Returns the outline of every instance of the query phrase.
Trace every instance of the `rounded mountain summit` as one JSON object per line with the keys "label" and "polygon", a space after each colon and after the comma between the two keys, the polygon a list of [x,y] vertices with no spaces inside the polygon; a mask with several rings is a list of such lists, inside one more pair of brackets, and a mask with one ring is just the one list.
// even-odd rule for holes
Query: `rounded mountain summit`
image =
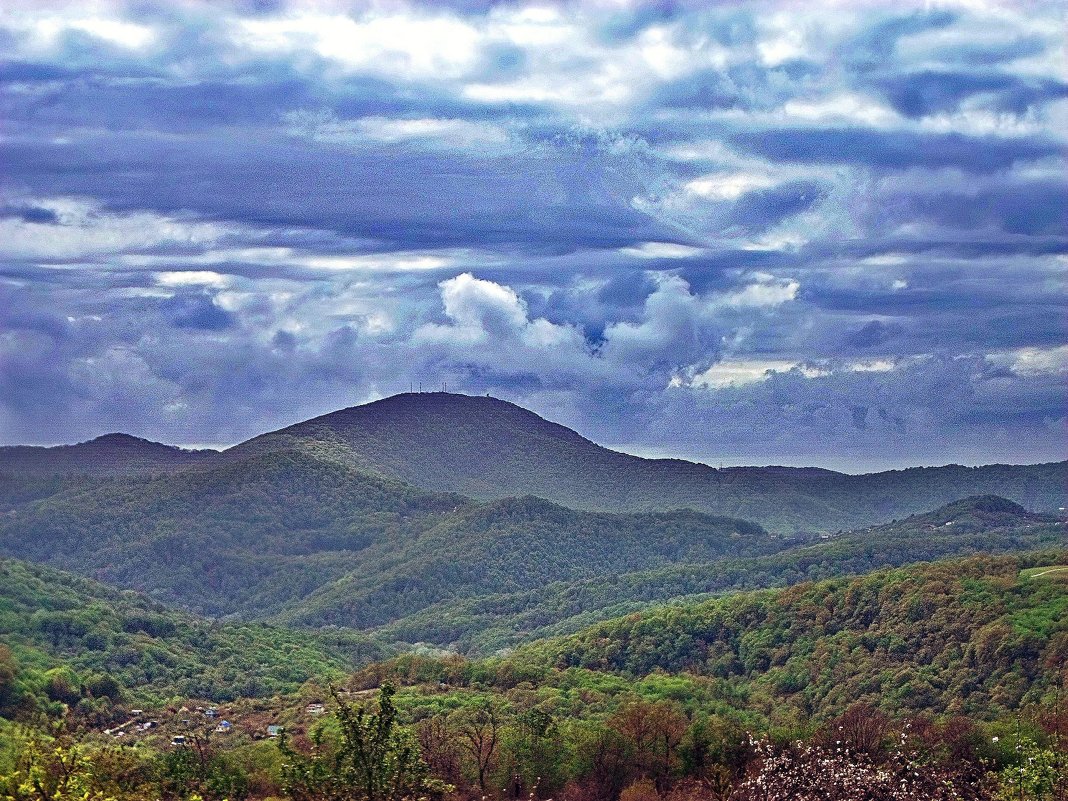
{"label": "rounded mountain summit", "polygon": [[681,460],[643,458],[613,451],[517,405],[496,398],[439,392],[401,394],[316,417],[254,438],[223,451],[187,451],[123,435],[110,435],[79,445],[54,448],[0,447],[0,473],[134,473],[165,470],[206,470],[252,458],[271,458],[271,454],[293,453],[329,465],[395,479],[426,490],[453,492],[481,500],[534,495],[575,509],[629,512],[685,508],[754,521],[774,531],[849,529],[923,512],[968,496],[1000,495],[1035,511],[1052,511],[1064,505],[1068,462],[1037,465],[946,466],[852,475],[817,468],[749,467],[720,469]]}

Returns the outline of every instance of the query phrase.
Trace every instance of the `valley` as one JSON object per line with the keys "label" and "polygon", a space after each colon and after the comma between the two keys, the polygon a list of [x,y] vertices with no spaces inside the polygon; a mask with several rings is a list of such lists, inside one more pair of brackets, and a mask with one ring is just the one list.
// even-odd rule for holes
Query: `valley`
{"label": "valley", "polygon": [[[1013,764],[1011,754],[973,743],[998,737],[1014,714],[1026,713],[1035,748],[1047,743],[1066,683],[1068,525],[1062,511],[1066,464],[928,469],[862,476],[780,468],[723,469],[624,456],[500,400],[428,393],[392,398],[264,435],[224,451],[186,451],[116,436],[59,449],[0,448],[0,743],[30,754],[44,747],[32,720],[51,719],[71,752],[123,755],[141,784],[120,800],[154,792],[176,797],[179,775],[204,799],[267,798],[285,790],[288,765],[356,712],[397,715],[396,745],[413,739],[432,775],[470,794],[500,781],[545,796],[591,783],[616,793],[645,778],[666,787],[738,787],[757,757],[750,736],[776,747],[799,738],[816,743],[851,714],[877,722],[885,748],[899,726],[925,727],[930,776],[964,769],[933,755],[961,747],[954,721],[966,721],[973,746],[965,766]],[[462,744],[490,734],[499,741],[488,753]],[[655,747],[636,722],[643,717],[666,739]],[[616,767],[598,763],[597,754],[616,753]]]}

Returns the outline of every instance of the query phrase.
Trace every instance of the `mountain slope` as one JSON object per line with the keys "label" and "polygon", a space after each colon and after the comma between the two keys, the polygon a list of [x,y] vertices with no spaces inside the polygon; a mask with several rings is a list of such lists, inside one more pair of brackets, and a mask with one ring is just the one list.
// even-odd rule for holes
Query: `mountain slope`
{"label": "mountain slope", "polygon": [[224,458],[239,458],[276,449],[301,448],[342,463],[395,478],[429,490],[455,492],[482,499],[535,495],[573,508],[613,511],[646,511],[687,508],[754,521],[774,530],[835,530],[860,527],[927,510],[965,496],[996,493],[1035,510],[1052,510],[1065,504],[1068,462],[1044,465],[922,468],[857,476],[810,468],[733,468],[721,470],[680,460],[644,459],[606,449],[527,410],[498,399],[441,393],[409,393],[324,415],[251,440],[225,452]]}
{"label": "mountain slope", "polygon": [[[730,556],[710,562],[690,561],[622,573],[608,573],[573,581],[559,581],[523,591],[497,591],[477,597],[448,600],[395,620],[376,631],[385,638],[450,645],[466,652],[487,653],[544,637],[572,632],[597,621],[641,609],[655,602],[694,601],[717,593],[792,585],[808,580],[866,573],[876,569],[980,553],[993,554],[1068,547],[1068,523],[1051,516],[1031,513],[1011,502],[993,495],[963,499],[941,508],[886,525],[807,543],[803,541],[776,553],[752,556]],[[321,603],[321,597],[313,596],[308,603]]]}
{"label": "mountain slope", "polygon": [[48,567],[0,558],[0,641],[13,651],[16,686],[27,692],[55,695],[51,676],[69,676],[69,671],[47,672],[61,666],[74,670],[77,681],[63,680],[60,686],[77,696],[79,686],[106,687],[105,676],[118,683],[121,694],[144,701],[182,696],[222,701],[242,695],[267,695],[294,690],[311,677],[336,676],[389,654],[390,650],[355,632],[296,632],[257,624],[223,625],[162,606],[136,593],[124,592]]}
{"label": "mountain slope", "polygon": [[789,704],[808,714],[867,700],[899,713],[924,710],[989,716],[995,708],[1013,708],[1056,691],[1068,653],[1068,582],[1044,580],[1020,573],[1021,567],[1068,563],[1068,552],[1034,557],[977,557],[873,573],[862,577],[805,584],[783,590],[747,593],[692,605],[664,607],[601,623],[574,635],[528,646],[512,658],[520,665],[578,667],[643,676],[657,670],[687,672],[723,680],[725,694],[744,691],[751,699],[762,696],[772,705]]}
{"label": "mountain slope", "polygon": [[619,514],[573,511],[533,497],[478,504],[456,495],[432,493],[300,450],[266,452],[200,469],[150,477],[90,478],[66,483],[50,497],[15,502],[0,511],[0,554],[40,561],[151,594],[156,598],[207,614],[264,617],[287,611],[293,620],[361,627],[379,625],[447,599],[539,587],[550,581],[586,578],[603,573],[775,551],[787,543],[750,523],[685,510],[652,514]]}
{"label": "mountain slope", "polygon": [[114,433],[101,436],[83,443],[50,447],[22,446],[0,446],[0,472],[21,476],[76,473],[96,475],[112,475],[176,469],[204,462],[218,453],[212,450],[187,450],[119,433]]}
{"label": "mountain slope", "polygon": [[376,539],[401,540],[426,527],[435,516],[467,502],[460,498],[429,493],[298,452],[266,454],[237,463],[219,464],[210,469],[144,477],[88,478],[64,484],[60,493],[10,507],[0,518],[0,554],[43,562],[132,589],[207,614],[264,616],[358,566],[358,553]]}
{"label": "mountain slope", "polygon": [[968,495],[997,494],[1032,509],[1049,511],[1068,504],[1068,462],[1041,465],[919,468],[857,476],[810,468],[716,468],[680,460],[646,459],[612,451],[514,404],[493,398],[441,393],[408,393],[324,415],[250,440],[223,452],[183,450],[122,435],[108,435],[87,443],[56,448],[0,447],[0,476],[7,473],[7,482],[0,482],[0,503],[6,495],[43,497],[48,491],[26,481],[34,477],[47,484],[58,474],[147,475],[174,470],[204,470],[277,451],[298,451],[354,469],[402,481],[429,491],[452,492],[483,500],[534,495],[572,508],[596,511],[643,512],[685,508],[754,521],[774,531],[835,531],[875,524],[926,510]]}
{"label": "mountain slope", "polygon": [[489,594],[530,591],[556,581],[572,581],[683,562],[703,562],[731,556],[755,555],[780,550],[786,543],[750,523],[685,510],[642,514],[591,513],[572,510],[529,496],[462,508],[408,542],[377,543],[366,550],[360,568],[303,600],[280,618],[284,621],[309,625],[337,624],[366,628],[379,626],[448,600],[477,598]]}

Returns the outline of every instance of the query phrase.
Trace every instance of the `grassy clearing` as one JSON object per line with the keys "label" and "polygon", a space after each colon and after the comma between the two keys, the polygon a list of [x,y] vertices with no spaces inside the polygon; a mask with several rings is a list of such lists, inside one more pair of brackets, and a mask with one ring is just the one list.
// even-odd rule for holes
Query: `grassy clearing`
{"label": "grassy clearing", "polygon": [[1068,581],[1068,566],[1042,566],[1028,569],[1021,571],[1020,576],[1023,579],[1040,579],[1063,581]]}

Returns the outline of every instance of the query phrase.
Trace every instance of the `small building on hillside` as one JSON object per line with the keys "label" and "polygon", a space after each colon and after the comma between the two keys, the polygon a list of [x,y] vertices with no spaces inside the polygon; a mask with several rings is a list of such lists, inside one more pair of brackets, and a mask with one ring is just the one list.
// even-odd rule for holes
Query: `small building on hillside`
{"label": "small building on hillside", "polygon": [[230,733],[233,728],[232,724],[228,720],[223,720],[215,727],[214,731],[220,733]]}
{"label": "small building on hillside", "polygon": [[279,737],[283,731],[283,727],[279,725],[272,724],[267,727],[267,737]]}

